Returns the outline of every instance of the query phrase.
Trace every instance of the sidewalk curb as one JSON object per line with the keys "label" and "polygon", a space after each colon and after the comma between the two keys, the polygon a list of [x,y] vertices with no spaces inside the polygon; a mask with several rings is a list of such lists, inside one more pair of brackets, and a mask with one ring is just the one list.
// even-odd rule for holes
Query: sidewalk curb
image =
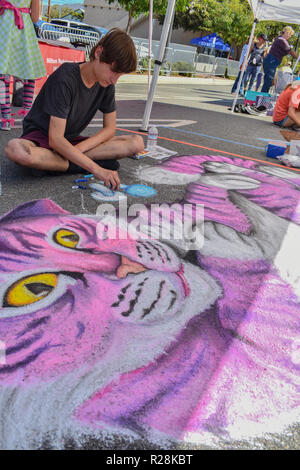
{"label": "sidewalk curb", "polygon": [[[219,77],[216,78],[212,77],[205,78],[201,77],[184,77],[178,76],[174,77],[162,76],[158,76],[158,83],[163,84],[195,84],[199,85],[199,84],[227,86],[232,86],[233,80],[228,79],[224,79]],[[124,75],[119,78],[118,83],[148,83],[148,75]]]}

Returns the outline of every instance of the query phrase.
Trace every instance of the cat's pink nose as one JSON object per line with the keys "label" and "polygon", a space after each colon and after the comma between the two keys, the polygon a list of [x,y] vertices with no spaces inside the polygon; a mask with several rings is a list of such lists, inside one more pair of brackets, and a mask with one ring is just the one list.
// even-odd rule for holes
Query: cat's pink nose
{"label": "cat's pink nose", "polygon": [[143,272],[147,270],[144,266],[139,263],[133,261],[124,256],[121,256],[121,264],[118,268],[116,273],[117,277],[121,278],[125,278],[128,274],[134,273],[132,274],[137,274]]}

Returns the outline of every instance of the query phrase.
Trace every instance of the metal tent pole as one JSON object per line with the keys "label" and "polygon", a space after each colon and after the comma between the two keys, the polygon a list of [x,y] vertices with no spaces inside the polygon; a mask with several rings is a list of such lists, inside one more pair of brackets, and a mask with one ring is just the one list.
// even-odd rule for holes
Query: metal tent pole
{"label": "metal tent pole", "polygon": [[147,92],[148,94],[150,89],[151,71],[151,60],[152,44],[153,18],[153,0],[149,0],[149,35],[148,54],[148,85]]}
{"label": "metal tent pole", "polygon": [[300,54],[299,54],[294,67],[293,68],[292,73],[293,71],[293,75],[294,73],[296,68],[299,62],[300,58]]}
{"label": "metal tent pole", "polygon": [[237,87],[233,103],[231,109],[232,114],[234,111],[235,106],[238,99],[239,91],[240,93],[240,88],[244,75],[248,61],[250,50],[252,43],[256,26],[256,25],[258,21],[259,20],[255,19],[253,25],[249,41],[248,46],[244,60],[242,67],[241,72],[237,86]]}
{"label": "metal tent pole", "polygon": [[169,0],[160,40],[160,45],[159,49],[158,56],[154,63],[154,70],[145,108],[141,130],[143,131],[147,131],[155,92],[160,69],[162,64],[165,51],[166,44],[171,23],[174,9],[175,8],[176,0]]}
{"label": "metal tent pole", "polygon": [[263,0],[258,0],[257,3],[254,15],[254,20],[250,37],[247,50],[246,53],[243,64],[240,77],[238,83],[236,92],[234,100],[232,105],[231,112],[233,114],[234,110],[238,97],[240,89],[240,85],[241,85],[246,67],[248,60],[250,49],[253,39],[256,26],[258,22],[257,15],[258,17],[259,9],[260,7],[263,2]]}

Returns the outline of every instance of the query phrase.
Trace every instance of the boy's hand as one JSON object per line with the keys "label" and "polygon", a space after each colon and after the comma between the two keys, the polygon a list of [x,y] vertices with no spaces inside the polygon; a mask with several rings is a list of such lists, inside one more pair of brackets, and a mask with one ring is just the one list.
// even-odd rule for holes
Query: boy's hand
{"label": "boy's hand", "polygon": [[108,170],[103,168],[99,168],[99,170],[95,171],[94,170],[94,174],[95,178],[104,181],[105,186],[113,190],[119,190],[120,188],[120,180],[117,171]]}

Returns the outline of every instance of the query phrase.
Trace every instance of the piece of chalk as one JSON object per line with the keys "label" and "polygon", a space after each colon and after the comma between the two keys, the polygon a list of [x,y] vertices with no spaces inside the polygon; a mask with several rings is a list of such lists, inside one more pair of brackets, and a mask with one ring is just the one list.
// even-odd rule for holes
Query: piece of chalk
{"label": "piece of chalk", "polygon": [[78,185],[78,188],[86,190],[87,188],[87,187],[80,185]]}
{"label": "piece of chalk", "polygon": [[77,183],[82,182],[86,182],[86,180],[84,179],[77,179],[73,182]]}
{"label": "piece of chalk", "polygon": [[85,180],[86,179],[88,178],[92,178],[95,176],[92,174],[86,174],[88,175],[84,175]]}

